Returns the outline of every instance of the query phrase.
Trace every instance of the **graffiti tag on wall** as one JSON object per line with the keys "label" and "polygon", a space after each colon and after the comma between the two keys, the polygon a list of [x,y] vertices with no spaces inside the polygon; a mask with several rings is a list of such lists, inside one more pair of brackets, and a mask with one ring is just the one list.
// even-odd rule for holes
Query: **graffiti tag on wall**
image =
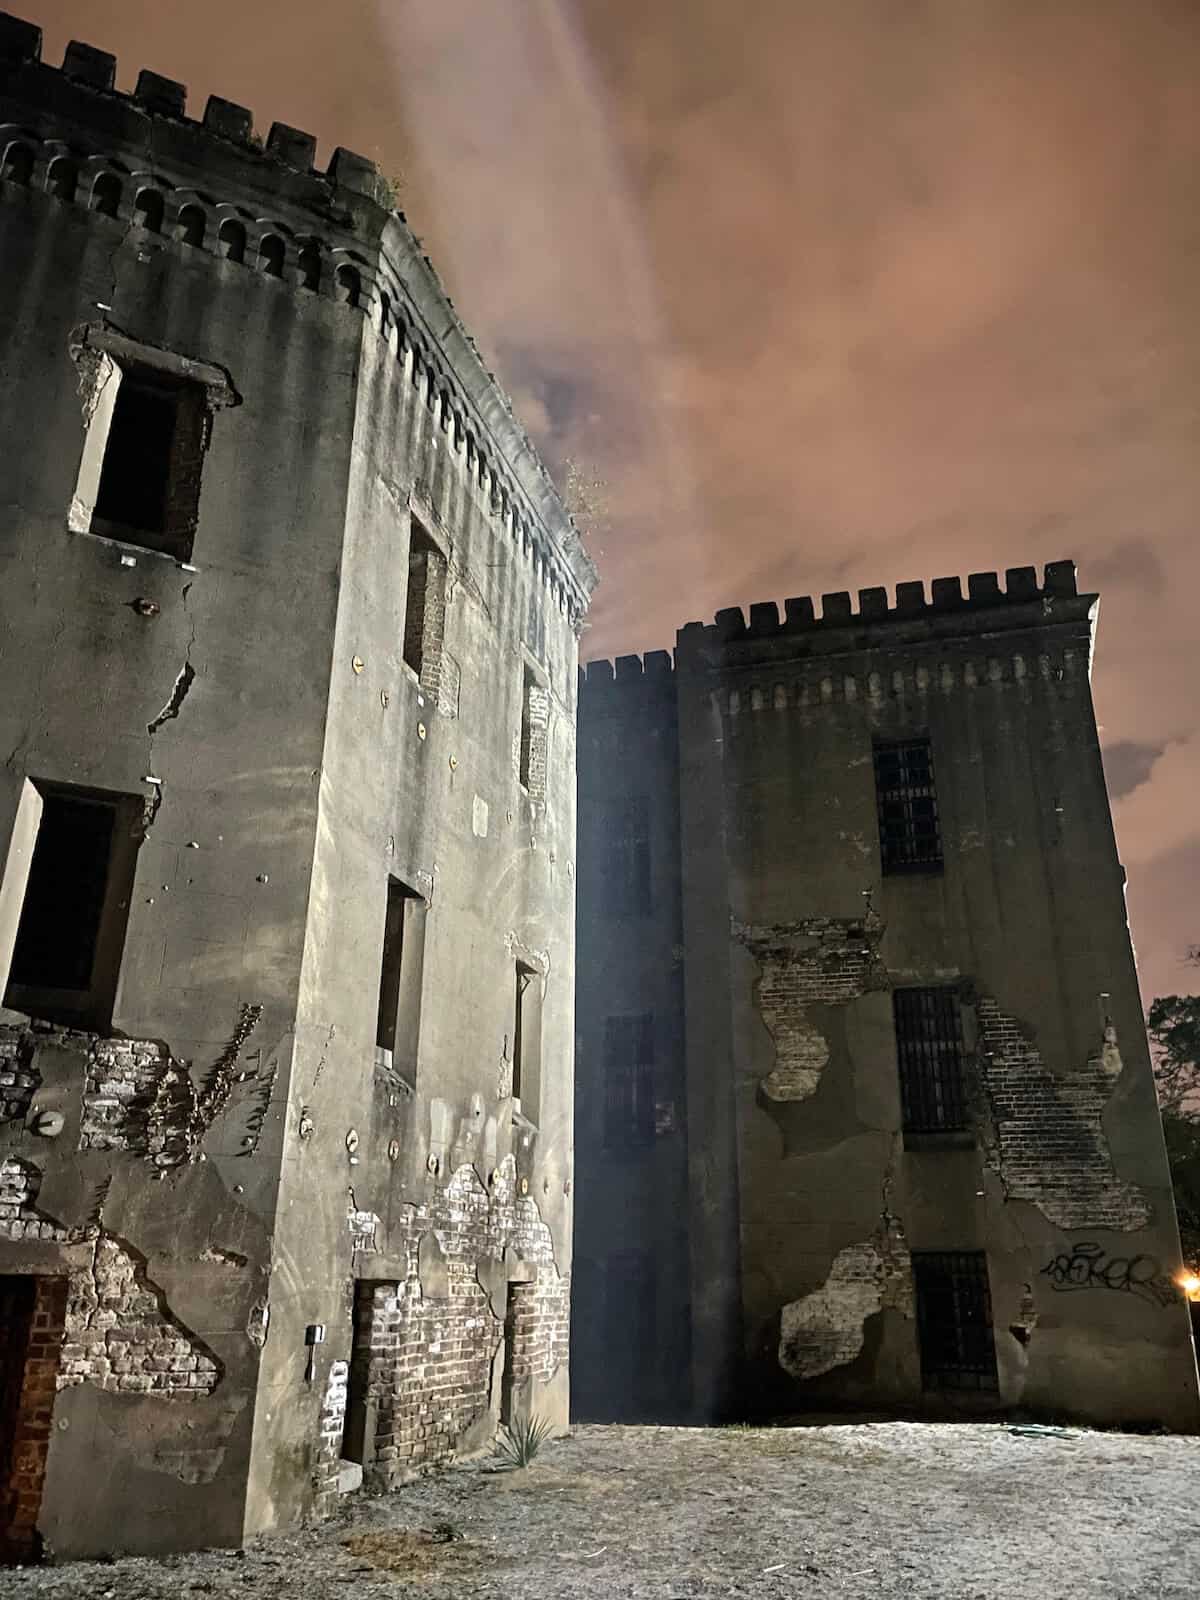
{"label": "graffiti tag on wall", "polygon": [[1157,1258],[1141,1254],[1130,1256],[1110,1256],[1100,1243],[1089,1241],[1075,1242],[1070,1251],[1057,1254],[1041,1270],[1041,1276],[1048,1277],[1052,1290],[1066,1292],[1096,1288],[1132,1294],[1150,1304],[1164,1308],[1176,1298],[1177,1290],[1169,1277],[1163,1274]]}

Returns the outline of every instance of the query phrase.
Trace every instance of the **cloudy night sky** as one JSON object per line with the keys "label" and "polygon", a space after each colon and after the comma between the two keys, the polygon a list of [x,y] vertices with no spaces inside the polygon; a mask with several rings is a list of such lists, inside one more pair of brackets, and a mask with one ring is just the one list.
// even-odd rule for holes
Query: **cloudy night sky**
{"label": "cloudy night sky", "polygon": [[1200,499],[1200,7],[1192,0],[427,0],[208,0],[200,7],[127,0],[7,0],[7,8],[42,24],[52,63],[72,36],[116,52],[122,89],[143,65],[187,82],[194,116],[212,92],[253,107],[260,132],[278,119],[370,156],[402,183],[401,204],[553,471],[572,457],[605,482],[603,516],[589,543],[602,573],[583,656],[671,646],[676,626],[725,605],[1075,557],[1082,585],[1102,591],[1095,687],[1145,996],[1200,987],[1183,953],[1200,939],[1199,555],[1194,530]]}

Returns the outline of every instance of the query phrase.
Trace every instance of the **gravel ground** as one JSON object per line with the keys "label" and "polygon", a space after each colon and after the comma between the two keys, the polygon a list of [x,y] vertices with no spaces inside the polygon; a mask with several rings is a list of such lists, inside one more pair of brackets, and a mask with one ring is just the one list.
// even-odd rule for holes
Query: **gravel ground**
{"label": "gravel ground", "polygon": [[194,1596],[319,1600],[340,1595],[437,1600],[563,1600],[643,1597],[647,1600],[708,1600],[712,1597],[943,1597],[947,1600],[1158,1600],[1195,1595],[1200,1567],[1200,1440],[1082,1432],[1066,1437],[1014,1435],[1003,1425],[940,1425],[890,1422],[756,1429],[578,1427],[569,1439],[549,1444],[528,1471],[500,1472],[488,1463],[460,1466],[386,1496],[351,1498],[335,1522],[297,1535],[256,1541],[243,1552],[208,1552],[160,1561],[134,1559],[0,1572],[0,1595],[53,1600],[187,1600]]}

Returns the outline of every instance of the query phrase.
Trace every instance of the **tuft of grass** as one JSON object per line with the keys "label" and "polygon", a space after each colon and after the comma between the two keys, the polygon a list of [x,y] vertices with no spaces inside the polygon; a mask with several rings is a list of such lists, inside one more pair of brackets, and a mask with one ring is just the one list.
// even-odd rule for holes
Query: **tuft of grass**
{"label": "tuft of grass", "polygon": [[531,1415],[515,1422],[502,1425],[497,1441],[497,1450],[504,1468],[508,1470],[528,1467],[538,1453],[542,1444],[552,1435],[553,1427],[548,1420]]}

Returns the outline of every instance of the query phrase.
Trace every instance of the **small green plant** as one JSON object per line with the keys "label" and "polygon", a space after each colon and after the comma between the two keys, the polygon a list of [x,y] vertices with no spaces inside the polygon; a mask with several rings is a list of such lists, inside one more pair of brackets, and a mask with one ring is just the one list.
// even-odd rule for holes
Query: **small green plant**
{"label": "small green plant", "polygon": [[497,1440],[497,1449],[505,1470],[529,1467],[541,1446],[552,1435],[553,1427],[549,1420],[531,1416],[503,1425]]}

